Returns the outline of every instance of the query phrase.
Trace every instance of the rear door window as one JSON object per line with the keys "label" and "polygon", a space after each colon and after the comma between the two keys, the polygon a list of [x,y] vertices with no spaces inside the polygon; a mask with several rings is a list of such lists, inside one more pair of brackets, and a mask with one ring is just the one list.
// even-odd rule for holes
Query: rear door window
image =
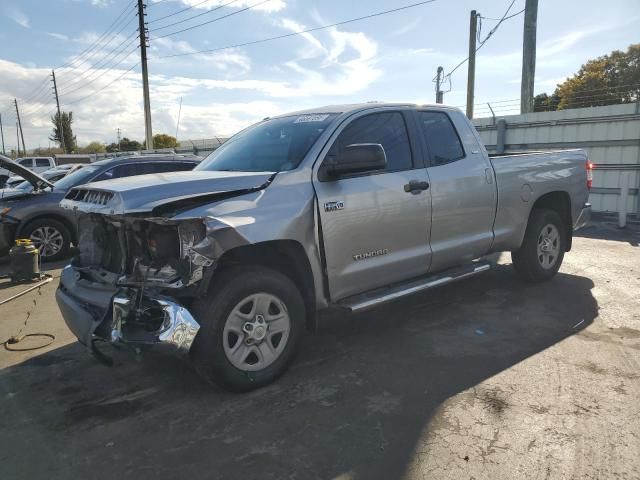
{"label": "rear door window", "polygon": [[48,167],[50,166],[50,162],[49,159],[45,158],[37,158],[36,161],[36,167]]}
{"label": "rear door window", "polygon": [[457,133],[447,114],[442,112],[422,111],[418,113],[418,123],[427,143],[431,159],[432,166],[436,166],[446,164],[460,159],[465,156],[463,148]]}

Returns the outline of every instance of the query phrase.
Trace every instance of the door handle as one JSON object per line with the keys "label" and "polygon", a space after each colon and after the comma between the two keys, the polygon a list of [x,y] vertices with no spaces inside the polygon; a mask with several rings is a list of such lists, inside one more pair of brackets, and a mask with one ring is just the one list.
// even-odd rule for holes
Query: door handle
{"label": "door handle", "polygon": [[410,180],[409,183],[404,185],[404,191],[408,193],[420,193],[420,191],[428,190],[430,186],[428,182],[426,181]]}

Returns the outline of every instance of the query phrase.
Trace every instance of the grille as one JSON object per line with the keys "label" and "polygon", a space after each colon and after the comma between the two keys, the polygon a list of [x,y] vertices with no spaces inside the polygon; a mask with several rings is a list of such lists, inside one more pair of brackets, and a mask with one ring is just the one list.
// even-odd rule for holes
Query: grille
{"label": "grille", "polygon": [[86,189],[80,188],[82,189],[74,189],[68,194],[66,198],[73,201],[87,203],[97,205],[105,205],[113,198],[114,194],[110,192],[101,191]]}

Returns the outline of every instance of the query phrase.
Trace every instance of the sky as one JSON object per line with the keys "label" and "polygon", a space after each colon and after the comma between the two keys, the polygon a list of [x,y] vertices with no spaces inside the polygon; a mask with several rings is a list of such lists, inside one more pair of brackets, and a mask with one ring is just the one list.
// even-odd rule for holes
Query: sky
{"label": "sky", "polygon": [[[263,43],[230,48],[226,47],[292,33],[409,5],[420,0],[369,0],[365,2],[334,0],[147,0],[147,20],[150,33],[148,61],[153,132],[178,135],[178,141],[228,136],[265,117],[324,105],[368,101],[435,102],[434,78],[438,65],[448,72],[468,55],[469,12],[475,8],[483,17],[480,38],[484,38],[504,14],[512,0],[442,0],[356,22]],[[80,146],[92,141],[114,143],[118,127],[123,137],[144,140],[144,120],[139,51],[136,47],[137,20],[134,0],[0,0],[0,104],[6,151],[16,146],[16,118],[13,100],[18,100],[27,149],[48,146],[55,101],[51,88],[50,73],[55,68],[62,111],[73,111],[73,128]],[[552,92],[557,84],[575,73],[585,61],[639,41],[640,12],[638,0],[610,0],[606,2],[587,0],[539,0],[535,93]],[[498,114],[517,113],[520,91],[523,14],[505,20],[479,52],[476,63],[476,116],[487,116],[489,101]],[[451,75],[444,98],[447,104],[459,106],[466,104],[466,64]],[[515,0],[509,14],[524,9],[524,0]],[[207,24],[182,32],[177,31],[219,18]],[[203,50],[217,50],[209,53],[192,53]]]}

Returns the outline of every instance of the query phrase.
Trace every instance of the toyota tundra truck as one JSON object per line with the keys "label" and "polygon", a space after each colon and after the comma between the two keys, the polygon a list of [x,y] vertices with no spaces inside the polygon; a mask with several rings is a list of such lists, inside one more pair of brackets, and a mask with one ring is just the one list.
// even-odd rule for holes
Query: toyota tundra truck
{"label": "toyota tundra truck", "polygon": [[551,151],[489,157],[473,125],[458,109],[437,105],[367,103],[319,108],[266,119],[238,133],[191,171],[116,179],[72,188],[60,205],[76,212],[79,224],[79,253],[62,272],[56,300],[69,328],[87,348],[101,358],[108,357],[94,345],[98,342],[132,345],[136,350],[145,345],[159,345],[188,355],[203,376],[233,391],[247,391],[264,385],[281,375],[292,361],[302,335],[322,310],[333,308],[359,312],[399,298],[473,276],[492,268],[486,257],[493,252],[510,252],[516,272],[526,281],[539,282],[553,279],[571,246],[573,231],[589,221],[589,163],[583,150]]}

